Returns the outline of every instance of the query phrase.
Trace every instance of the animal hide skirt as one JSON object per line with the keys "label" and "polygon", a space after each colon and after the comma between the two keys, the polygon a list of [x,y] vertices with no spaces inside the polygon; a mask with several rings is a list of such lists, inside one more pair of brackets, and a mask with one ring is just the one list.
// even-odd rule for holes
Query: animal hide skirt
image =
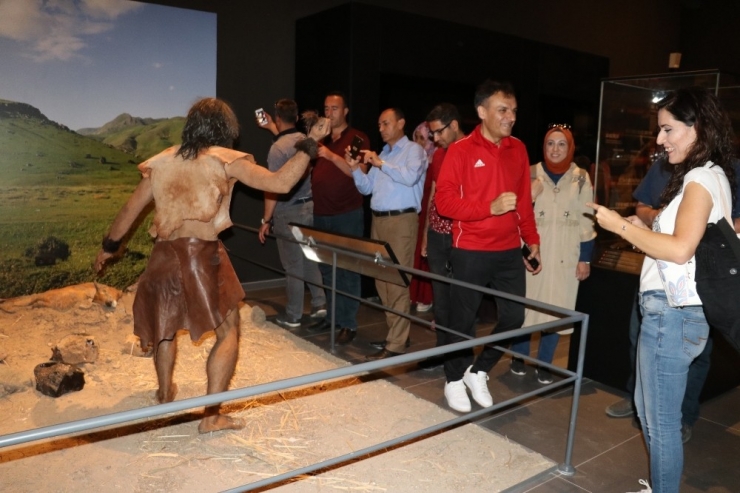
{"label": "animal hide skirt", "polygon": [[162,340],[173,340],[178,330],[187,329],[193,341],[199,340],[203,334],[220,326],[230,312],[244,298],[245,294],[221,241],[208,241],[195,238],[181,238],[170,241],[160,241],[155,244],[148,264],[139,281],[133,306],[134,318],[134,332],[140,339],[142,349],[156,348]]}

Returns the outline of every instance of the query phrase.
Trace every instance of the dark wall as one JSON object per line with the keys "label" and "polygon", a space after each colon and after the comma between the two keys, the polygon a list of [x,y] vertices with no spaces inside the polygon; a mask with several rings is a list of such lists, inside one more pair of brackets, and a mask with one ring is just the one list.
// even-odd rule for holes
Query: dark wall
{"label": "dark wall", "polygon": [[[302,46],[306,41],[296,36],[296,20],[349,3],[355,6],[370,5],[426,16],[429,20],[429,29],[414,32],[411,40],[416,48],[410,64],[434,68],[446,77],[451,71],[442,63],[449,63],[448,54],[464,48],[456,45],[460,39],[449,39],[433,20],[443,20],[481,30],[496,32],[551,45],[549,49],[563,48],[609,58],[611,76],[665,72],[669,52],[678,51],[681,6],[672,0],[573,0],[557,3],[546,0],[528,0],[524,2],[505,2],[474,0],[439,2],[427,0],[369,0],[362,3],[345,0],[272,0],[268,2],[248,2],[241,0],[144,0],[152,3],[215,12],[218,16],[217,95],[232,104],[242,124],[241,148],[252,153],[263,163],[270,144],[270,136],[253,124],[253,110],[259,107],[269,108],[278,97],[296,97],[296,45]],[[379,31],[371,23],[356,31],[342,24],[318,26],[319,32],[330,34],[328,42],[311,50],[299,62],[312,64],[315,76],[337,85],[348,76],[360,77],[366,68],[355,63],[348,67],[331,67],[331,58],[342,51],[351,37],[364,37],[380,45],[393,46],[394,36],[405,36],[404,29]],[[260,247],[253,235],[235,228],[225,243],[232,253],[278,266],[274,245]],[[257,227],[263,211],[260,194],[241,192],[235,195],[232,211],[233,222]],[[569,95],[557,93],[539,100],[534,107],[526,109],[517,124],[519,133],[529,125],[540,126],[551,116],[540,114],[544,101],[557,101],[561,107],[571,107]],[[504,40],[487,48],[488,56],[465,68],[496,76],[511,78],[495,72],[501,58],[510,57],[508,44]],[[579,71],[578,64],[553,65],[545,50],[535,59],[513,60],[520,64],[538,63],[539,70],[551,71],[555,86],[562,70]],[[275,278],[275,274],[236,259],[234,263],[242,281]],[[379,102],[353,108],[353,118],[374,122]],[[302,106],[322,107],[322,95],[299,101]],[[367,56],[372,56],[376,48],[370,43]],[[520,91],[529,81],[520,81]],[[449,85],[459,83],[447,77]],[[565,91],[577,90],[570,85]]]}
{"label": "dark wall", "polygon": [[686,0],[681,17],[681,35],[680,52],[682,51],[681,70],[719,69],[733,74],[740,75],[740,36],[738,36],[738,27],[740,20],[740,2],[720,0]]}
{"label": "dark wall", "polygon": [[[596,134],[600,80],[608,75],[609,62],[606,58],[495,32],[413,14],[354,3],[341,6],[298,20],[296,30],[298,39],[305,39],[296,48],[296,95],[299,101],[321,101],[328,90],[339,89],[348,95],[353,125],[365,131],[376,151],[382,147],[377,130],[377,118],[382,109],[393,106],[404,110],[406,117],[406,132],[409,136],[417,124],[423,121],[433,105],[445,101],[456,103],[463,113],[467,132],[479,122],[472,103],[476,86],[487,78],[511,81],[516,89],[519,111],[514,134],[526,143],[533,159],[540,159],[541,141],[548,121],[574,123],[576,111],[595,116],[584,120],[593,128],[581,129]],[[348,41],[332,53],[331,62],[318,78],[311,52],[330,43],[339,31]],[[339,26],[337,30],[321,30],[326,25]],[[377,33],[374,37],[358,34],[370,31]],[[428,32],[445,33],[439,36],[427,37]],[[440,62],[429,61],[431,53]]]}

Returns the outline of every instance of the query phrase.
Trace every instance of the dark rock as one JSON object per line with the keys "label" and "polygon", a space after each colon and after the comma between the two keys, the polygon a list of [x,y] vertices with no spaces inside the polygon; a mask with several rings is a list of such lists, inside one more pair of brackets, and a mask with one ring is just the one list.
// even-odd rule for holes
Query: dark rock
{"label": "dark rock", "polygon": [[37,365],[34,370],[34,374],[36,381],[36,389],[43,394],[52,397],[58,397],[66,393],[82,390],[85,382],[84,377],[84,372],[75,366],[60,362],[55,362],[51,361]]}
{"label": "dark rock", "polygon": [[56,261],[56,256],[49,254],[40,254],[35,257],[34,261],[36,266],[48,266],[55,265]]}

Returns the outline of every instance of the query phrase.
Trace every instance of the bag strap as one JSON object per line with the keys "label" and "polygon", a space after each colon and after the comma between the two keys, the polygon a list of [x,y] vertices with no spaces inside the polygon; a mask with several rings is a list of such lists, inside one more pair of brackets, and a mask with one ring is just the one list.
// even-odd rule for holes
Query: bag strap
{"label": "bag strap", "polygon": [[[728,224],[732,225],[733,223],[730,212],[727,206],[728,203],[730,203],[726,196],[724,192],[724,187],[723,189],[722,183],[719,177],[719,173],[715,172],[715,177],[718,181],[719,189],[721,197],[722,206],[724,213],[725,219],[727,220]],[[711,166],[709,169],[711,170]]]}
{"label": "bag strap", "polygon": [[715,176],[718,182],[721,196],[722,205],[724,213],[724,222],[721,220],[716,223],[719,229],[723,234],[734,253],[736,258],[740,261],[740,239],[737,235],[733,226],[734,224],[727,206],[729,202],[724,192],[724,188],[722,187],[722,183],[719,177],[719,173],[715,172]]}

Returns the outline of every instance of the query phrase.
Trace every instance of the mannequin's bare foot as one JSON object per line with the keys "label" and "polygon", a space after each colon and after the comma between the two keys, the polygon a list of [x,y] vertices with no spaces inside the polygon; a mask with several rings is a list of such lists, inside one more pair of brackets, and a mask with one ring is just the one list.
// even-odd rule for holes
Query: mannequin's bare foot
{"label": "mannequin's bare foot", "polygon": [[230,429],[237,430],[244,428],[245,424],[244,420],[237,418],[232,418],[221,414],[217,414],[204,418],[200,423],[198,429],[200,434],[215,431]]}
{"label": "mannequin's bare foot", "polygon": [[176,395],[178,390],[177,384],[172,383],[170,387],[170,391],[168,395],[164,396],[160,388],[156,393],[156,398],[159,403],[165,403],[174,401]]}

